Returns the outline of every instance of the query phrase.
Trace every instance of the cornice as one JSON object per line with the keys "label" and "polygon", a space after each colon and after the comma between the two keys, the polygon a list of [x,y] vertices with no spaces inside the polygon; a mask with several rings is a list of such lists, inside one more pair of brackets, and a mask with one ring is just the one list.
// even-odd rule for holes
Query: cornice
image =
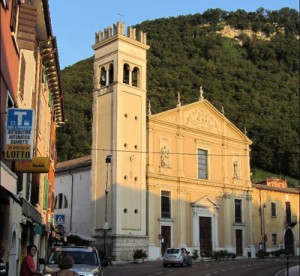
{"label": "cornice", "polygon": [[[231,184],[198,179],[184,177],[180,177],[164,175],[152,173],[148,173],[148,178],[147,182],[150,183],[149,188],[151,185],[151,189],[156,186],[162,185],[169,185],[169,188],[170,187],[180,184],[186,186],[183,188],[190,187],[192,191],[193,190],[203,190],[204,187],[207,188],[221,189],[222,191],[226,190],[228,194],[228,190],[243,192],[252,192],[252,189],[245,185],[245,186]],[[153,179],[156,184],[154,185],[152,182]],[[184,187],[180,187],[181,189]]]}

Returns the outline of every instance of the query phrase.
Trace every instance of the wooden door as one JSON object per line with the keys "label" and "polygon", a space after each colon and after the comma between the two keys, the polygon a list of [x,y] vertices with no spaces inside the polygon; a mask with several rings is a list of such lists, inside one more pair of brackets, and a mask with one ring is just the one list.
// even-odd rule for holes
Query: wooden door
{"label": "wooden door", "polygon": [[235,232],[236,240],[236,252],[237,256],[242,256],[243,254],[243,231],[238,229],[237,228]]}
{"label": "wooden door", "polygon": [[212,233],[211,218],[209,217],[199,217],[199,228],[200,246],[200,253],[206,251],[212,252]]}
{"label": "wooden door", "polygon": [[161,233],[162,237],[161,248],[161,252],[162,256],[163,256],[167,248],[171,247],[171,227],[169,226],[161,226]]}

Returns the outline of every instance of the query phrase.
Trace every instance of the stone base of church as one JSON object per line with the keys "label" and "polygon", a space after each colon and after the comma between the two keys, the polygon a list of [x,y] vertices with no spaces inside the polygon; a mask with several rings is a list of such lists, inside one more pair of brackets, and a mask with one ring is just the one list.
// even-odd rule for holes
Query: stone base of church
{"label": "stone base of church", "polygon": [[121,235],[123,236],[113,236],[111,240],[112,240],[111,250],[112,258],[116,261],[133,261],[133,252],[137,249],[141,249],[147,253],[148,255],[148,247],[147,249],[148,241],[148,237],[146,236],[133,236],[129,235],[127,236]]}
{"label": "stone base of church", "polygon": [[[148,237],[146,236],[121,235],[116,235],[110,236],[108,235],[106,239],[106,257],[110,257],[113,262],[125,262],[134,261],[133,256],[133,252],[137,249],[141,249],[148,254]],[[96,247],[99,249],[100,253],[104,253],[104,241],[103,237],[97,237]]]}

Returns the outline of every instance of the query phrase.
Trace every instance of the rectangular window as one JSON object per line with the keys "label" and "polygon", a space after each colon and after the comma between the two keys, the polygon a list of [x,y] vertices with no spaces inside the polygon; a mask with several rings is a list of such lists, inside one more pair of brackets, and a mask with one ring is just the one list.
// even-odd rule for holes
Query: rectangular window
{"label": "rectangular window", "polygon": [[43,116],[42,111],[42,102],[40,98],[39,100],[38,115],[38,133],[41,134],[42,132],[42,121],[43,117],[42,114]]}
{"label": "rectangular window", "polygon": [[22,55],[21,62],[20,73],[19,90],[21,98],[24,99],[25,87],[25,77],[26,67],[26,63],[23,53]]}
{"label": "rectangular window", "polygon": [[164,218],[171,218],[171,207],[170,192],[168,191],[161,191],[161,217]]}
{"label": "rectangular window", "polygon": [[201,179],[208,179],[208,162],[207,158],[208,154],[207,155],[207,150],[199,149],[198,150],[198,178]]}
{"label": "rectangular window", "polygon": [[271,206],[271,215],[272,217],[276,217],[276,203],[273,203],[272,201]]}
{"label": "rectangular window", "polygon": [[242,200],[238,199],[235,199],[235,222],[237,223],[241,223],[242,221]]}
{"label": "rectangular window", "polygon": [[274,245],[274,247],[277,243],[277,234],[272,234],[272,245]]}
{"label": "rectangular window", "polygon": [[291,223],[291,209],[290,202],[286,202],[286,223]]}
{"label": "rectangular window", "polygon": [[43,206],[43,210],[47,210],[48,209],[49,191],[49,182],[47,177],[45,177],[44,182],[44,191]]}
{"label": "rectangular window", "polygon": [[18,0],[12,0],[12,5],[11,18],[10,27],[12,32],[14,33],[16,30],[17,15],[18,9]]}

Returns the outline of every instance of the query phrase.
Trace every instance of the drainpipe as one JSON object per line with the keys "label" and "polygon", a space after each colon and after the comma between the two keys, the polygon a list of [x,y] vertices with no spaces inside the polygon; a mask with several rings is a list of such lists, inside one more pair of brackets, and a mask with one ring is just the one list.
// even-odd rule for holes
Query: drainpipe
{"label": "drainpipe", "polygon": [[262,205],[261,192],[261,188],[259,191],[259,192],[260,208],[259,206],[260,219],[261,237],[263,232],[262,223]]}
{"label": "drainpipe", "polygon": [[71,197],[70,206],[71,204],[70,208],[71,206],[70,211],[70,229],[69,227],[70,231],[69,231],[71,234],[72,230],[72,224],[73,208],[73,191],[74,181],[74,177],[72,173],[71,172],[70,170],[69,173],[70,177],[71,175]]}

